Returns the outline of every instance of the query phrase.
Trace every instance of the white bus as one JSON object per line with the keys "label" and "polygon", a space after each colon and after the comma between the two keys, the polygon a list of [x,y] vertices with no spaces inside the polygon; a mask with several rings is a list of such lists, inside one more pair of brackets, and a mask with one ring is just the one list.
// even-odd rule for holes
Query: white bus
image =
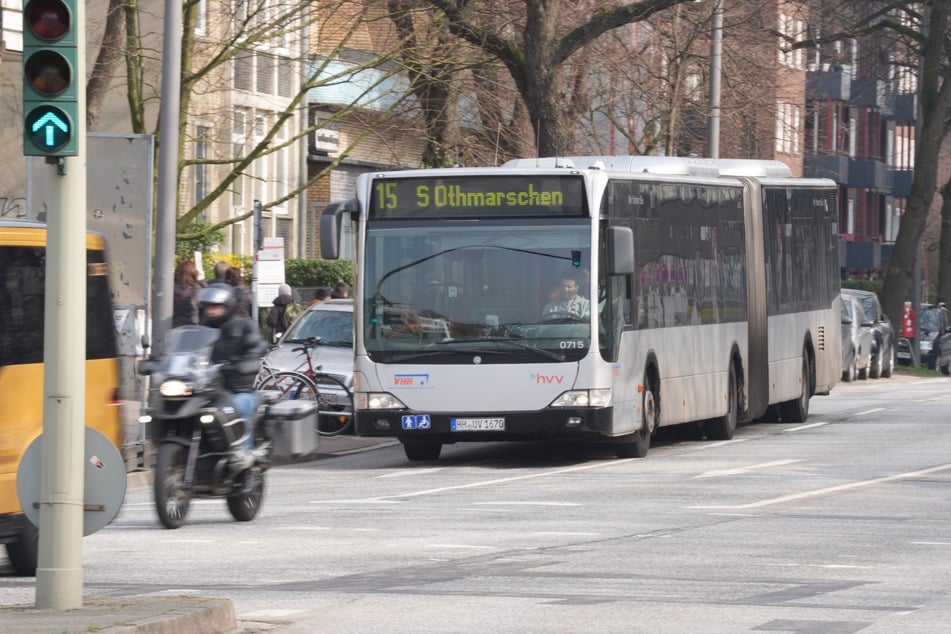
{"label": "white bus", "polygon": [[828,393],[841,375],[837,188],[832,181],[794,178],[781,162],[609,156],[516,160],[499,167],[396,171],[365,174],[358,179],[355,199],[327,207],[321,219],[321,250],[325,259],[337,256],[344,219],[355,227],[355,430],[358,435],[398,437],[409,460],[437,460],[443,444],[470,441],[554,439],[612,444],[618,457],[643,457],[659,427],[688,424],[711,439],[731,439],[737,423],[758,420],[806,421],[811,395]]}

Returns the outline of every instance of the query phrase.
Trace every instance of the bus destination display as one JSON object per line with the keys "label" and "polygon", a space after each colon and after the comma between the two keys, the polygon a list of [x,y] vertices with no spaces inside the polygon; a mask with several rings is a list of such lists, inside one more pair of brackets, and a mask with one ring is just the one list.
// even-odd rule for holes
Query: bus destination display
{"label": "bus destination display", "polygon": [[441,177],[384,178],[373,181],[369,213],[372,219],[400,219],[445,218],[569,216],[574,217],[586,215],[583,181],[580,176],[471,176]]}

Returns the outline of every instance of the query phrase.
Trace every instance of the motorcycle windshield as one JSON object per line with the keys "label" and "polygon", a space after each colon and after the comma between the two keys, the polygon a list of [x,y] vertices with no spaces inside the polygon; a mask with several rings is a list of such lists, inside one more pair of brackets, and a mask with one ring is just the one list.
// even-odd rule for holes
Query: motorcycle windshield
{"label": "motorcycle windshield", "polygon": [[218,329],[195,325],[189,325],[170,330],[167,357],[161,362],[160,371],[164,376],[183,376],[207,367],[210,362],[213,347],[220,334]]}

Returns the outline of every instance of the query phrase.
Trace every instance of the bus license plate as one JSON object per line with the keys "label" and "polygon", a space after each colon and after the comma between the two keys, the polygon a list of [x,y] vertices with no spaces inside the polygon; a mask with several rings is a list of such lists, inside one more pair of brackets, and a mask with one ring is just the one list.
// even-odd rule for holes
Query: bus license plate
{"label": "bus license plate", "polygon": [[505,431],[505,418],[461,418],[459,419],[451,419],[451,431]]}

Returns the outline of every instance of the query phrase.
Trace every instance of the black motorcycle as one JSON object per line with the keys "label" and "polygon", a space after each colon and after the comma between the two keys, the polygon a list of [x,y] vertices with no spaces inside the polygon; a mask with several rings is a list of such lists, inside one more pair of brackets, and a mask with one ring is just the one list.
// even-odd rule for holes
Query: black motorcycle
{"label": "black motorcycle", "polygon": [[266,405],[259,407],[253,425],[256,437],[253,448],[248,447],[249,424],[236,411],[231,393],[224,389],[222,364],[211,362],[213,347],[220,334],[219,330],[203,326],[189,325],[170,330],[167,355],[163,358],[140,361],[138,373],[151,376],[151,406],[140,420],[148,425],[148,434],[156,449],[154,476],[154,498],[159,519],[167,529],[178,528],[184,523],[192,498],[225,498],[231,515],[238,521],[249,521],[255,518],[263,501],[265,478],[273,447],[260,413]]}

